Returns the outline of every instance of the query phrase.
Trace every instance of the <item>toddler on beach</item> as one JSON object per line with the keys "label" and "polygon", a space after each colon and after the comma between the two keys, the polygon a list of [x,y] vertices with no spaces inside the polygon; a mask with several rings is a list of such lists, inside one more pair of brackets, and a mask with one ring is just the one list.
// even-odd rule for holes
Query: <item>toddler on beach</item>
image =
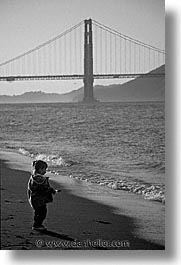
{"label": "toddler on beach", "polygon": [[28,185],[28,199],[31,206],[34,210],[34,223],[32,229],[35,230],[41,231],[46,229],[43,225],[43,221],[45,220],[47,213],[47,205],[45,204],[52,202],[53,200],[53,195],[57,193],[55,192],[60,192],[60,190],[56,190],[50,186],[48,179],[50,178],[44,176],[46,172],[48,166],[47,163],[41,160],[38,160],[33,162],[34,171],[29,180]]}

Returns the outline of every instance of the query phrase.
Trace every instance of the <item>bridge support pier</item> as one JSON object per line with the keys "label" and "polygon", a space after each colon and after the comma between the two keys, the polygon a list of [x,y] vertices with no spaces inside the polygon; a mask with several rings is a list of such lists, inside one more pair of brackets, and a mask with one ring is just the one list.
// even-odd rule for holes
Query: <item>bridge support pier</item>
{"label": "bridge support pier", "polygon": [[94,83],[93,74],[93,51],[92,32],[92,20],[90,19],[84,21],[85,28],[84,37],[84,95],[83,102],[94,102],[96,101],[94,97],[93,90],[93,81]]}

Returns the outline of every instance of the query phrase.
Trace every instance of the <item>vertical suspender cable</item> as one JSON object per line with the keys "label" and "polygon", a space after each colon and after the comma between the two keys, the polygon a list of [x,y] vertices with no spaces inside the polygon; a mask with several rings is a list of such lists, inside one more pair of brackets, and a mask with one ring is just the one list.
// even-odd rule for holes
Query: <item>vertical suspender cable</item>
{"label": "vertical suspender cable", "polygon": [[158,66],[160,66],[160,53],[158,51]]}
{"label": "vertical suspender cable", "polygon": [[66,54],[66,41],[67,43],[66,38],[66,34],[64,37],[64,71],[63,71],[65,75],[66,73],[66,68],[67,64],[66,59],[67,61]]}
{"label": "vertical suspender cable", "polygon": [[49,46],[48,56],[49,58],[49,75],[51,75],[52,71],[52,62],[51,64],[52,56],[52,43],[50,43]]}
{"label": "vertical suspender cable", "polygon": [[107,74],[107,66],[108,62],[107,57],[107,31],[103,32],[105,33],[104,38],[105,36],[105,57],[104,55],[105,61],[105,74]]}
{"label": "vertical suspender cable", "polygon": [[95,73],[97,73],[97,65],[98,67],[97,63],[98,65],[97,59],[97,55],[98,53],[97,48],[98,50],[97,37],[97,26],[94,26],[94,34],[95,38],[94,39],[94,47],[95,51],[94,56],[94,60],[95,64],[94,69],[95,69]]}
{"label": "vertical suspender cable", "polygon": [[33,55],[32,60],[32,66],[33,70],[32,73],[34,76],[35,72],[35,53],[31,54]]}
{"label": "vertical suspender cable", "polygon": [[154,50],[153,52],[153,56],[154,54],[153,59],[154,59],[153,66],[152,68],[155,69],[156,67],[156,54]]}
{"label": "vertical suspender cable", "polygon": [[41,67],[41,75],[44,75],[44,62],[43,53],[44,49],[41,49],[41,56],[40,54],[41,58],[41,65],[40,63]]}
{"label": "vertical suspender cable", "polygon": [[44,70],[43,74],[46,75],[46,68],[47,70],[46,63],[47,63],[46,56],[46,47],[43,47],[43,63],[44,65],[43,70]]}
{"label": "vertical suspender cable", "polygon": [[55,43],[53,41],[51,44],[51,75],[55,74],[54,73],[55,64],[54,57],[54,47]]}
{"label": "vertical suspender cable", "polygon": [[[38,50],[35,53],[36,70],[35,70],[35,75],[37,75],[38,74],[38,70],[40,69],[38,68],[38,53],[39,53],[39,50]],[[22,57],[23,58],[23,57]],[[23,66],[23,65],[22,65]],[[22,67],[23,68],[23,67]]]}
{"label": "vertical suspender cable", "polygon": [[159,57],[158,59],[159,55],[159,52],[155,53],[157,54],[157,62],[156,67],[160,66],[159,65],[158,61],[159,63]]}
{"label": "vertical suspender cable", "polygon": [[148,71],[150,71],[150,62],[151,64],[150,59],[150,47],[149,49],[149,67]]}
{"label": "vertical suspender cable", "polygon": [[38,73],[38,49],[35,53],[35,75],[39,74]]}
{"label": "vertical suspender cable", "polygon": [[115,51],[114,55],[115,59],[115,73],[117,73],[117,59],[116,61],[117,57],[116,59],[117,46],[116,39],[116,34],[115,37]]}
{"label": "vertical suspender cable", "polygon": [[54,45],[54,59],[55,63],[54,61],[55,67],[54,71],[55,70],[54,74],[56,75],[57,73],[57,40],[55,40]]}
{"label": "vertical suspender cable", "polygon": [[126,62],[127,58],[126,51],[127,53],[126,49],[127,51],[126,47],[127,43],[126,42],[126,38],[125,41],[125,52],[124,50],[125,54],[125,75],[127,72],[127,66]]}
{"label": "vertical suspender cable", "polygon": [[[23,75],[23,67],[24,63],[23,60],[23,56],[21,59],[21,75]],[[9,65],[9,76],[11,72],[10,65],[9,63]]]}
{"label": "vertical suspender cable", "polygon": [[143,56],[143,70],[145,74],[145,47],[144,45]]}
{"label": "vertical suspender cable", "polygon": [[141,49],[139,44],[139,73],[141,73]]}
{"label": "vertical suspender cable", "polygon": [[10,63],[10,74],[12,77],[12,63]]}
{"label": "vertical suspender cable", "polygon": [[103,51],[102,46],[102,30],[100,27],[100,57],[101,55],[100,60],[100,73],[103,73],[103,69],[102,68],[103,64],[102,63],[103,57],[103,53],[102,49]]}
{"label": "vertical suspender cable", "polygon": [[[37,50],[37,70],[36,75],[40,75],[40,68],[41,70],[40,61],[40,50]],[[24,69],[24,66],[23,67]],[[24,71],[24,70],[23,69],[23,71]]]}
{"label": "vertical suspender cable", "polygon": [[131,70],[132,67],[131,66],[131,41],[129,41],[129,73],[133,72]]}
{"label": "vertical suspender cable", "polygon": [[83,47],[84,43],[82,46],[82,29],[80,26],[79,31],[79,43],[80,41],[79,47],[79,51],[80,55],[79,53],[79,58],[80,62],[79,60],[80,67],[79,65],[80,69],[80,73],[83,74],[83,70],[82,65],[83,67],[82,56],[82,49],[84,46]]}
{"label": "vertical suspender cable", "polygon": [[112,36],[110,32],[110,73],[112,73]]}
{"label": "vertical suspender cable", "polygon": [[61,40],[63,39],[59,39],[59,74],[62,74],[63,65],[62,67],[63,62],[62,49],[62,45],[63,47]]}
{"label": "vertical suspender cable", "polygon": [[73,71],[75,74],[79,72],[77,72],[77,66],[78,68],[77,63],[77,40],[76,36],[77,38],[76,32],[77,34],[77,29],[75,29],[74,32],[74,58],[75,62],[74,63],[74,67]]}
{"label": "vertical suspender cable", "polygon": [[134,42],[134,73],[136,74],[137,70],[137,66],[136,68],[137,65],[136,54],[136,45]]}
{"label": "vertical suspender cable", "polygon": [[69,67],[68,71],[71,75],[72,73],[72,59],[71,61],[72,55],[72,37],[70,32],[69,37],[69,53],[68,51],[67,55],[69,58]]}
{"label": "vertical suspender cable", "polygon": [[120,75],[122,70],[121,64],[123,62],[121,61],[122,59],[121,51],[122,45],[121,40],[122,42],[122,38],[120,36],[120,55],[119,53],[120,57],[119,59],[120,61]]}

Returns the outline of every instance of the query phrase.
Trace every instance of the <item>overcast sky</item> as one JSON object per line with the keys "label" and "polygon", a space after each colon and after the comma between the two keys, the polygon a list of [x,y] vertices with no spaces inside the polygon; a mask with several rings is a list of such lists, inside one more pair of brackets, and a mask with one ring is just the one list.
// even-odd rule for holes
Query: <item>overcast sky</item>
{"label": "overcast sky", "polygon": [[[24,52],[48,40],[87,18],[92,18],[122,33],[154,46],[165,49],[165,17],[164,0],[75,0],[0,0],[0,63]],[[10,83],[0,81],[0,94],[20,94],[32,90],[41,90],[47,92],[54,92],[63,93],[79,87],[83,85],[83,81],[32,81],[22,82]]]}

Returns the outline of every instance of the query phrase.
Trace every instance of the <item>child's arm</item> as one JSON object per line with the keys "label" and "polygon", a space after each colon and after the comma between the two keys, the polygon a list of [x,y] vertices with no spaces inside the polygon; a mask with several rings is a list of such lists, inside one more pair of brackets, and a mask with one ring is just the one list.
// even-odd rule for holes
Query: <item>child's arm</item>
{"label": "child's arm", "polygon": [[51,187],[49,188],[52,194],[55,194],[56,192],[57,191],[53,188]]}
{"label": "child's arm", "polygon": [[61,191],[62,190],[55,189],[52,187],[50,185],[49,180],[48,182],[49,177],[47,177],[47,182],[49,186],[49,190],[50,190],[52,194],[55,194]]}
{"label": "child's arm", "polygon": [[55,189],[51,187],[50,187],[52,194],[55,194],[61,192],[61,190],[59,189]]}
{"label": "child's arm", "polygon": [[54,190],[57,192],[55,193],[58,193],[62,191],[59,189]]}

